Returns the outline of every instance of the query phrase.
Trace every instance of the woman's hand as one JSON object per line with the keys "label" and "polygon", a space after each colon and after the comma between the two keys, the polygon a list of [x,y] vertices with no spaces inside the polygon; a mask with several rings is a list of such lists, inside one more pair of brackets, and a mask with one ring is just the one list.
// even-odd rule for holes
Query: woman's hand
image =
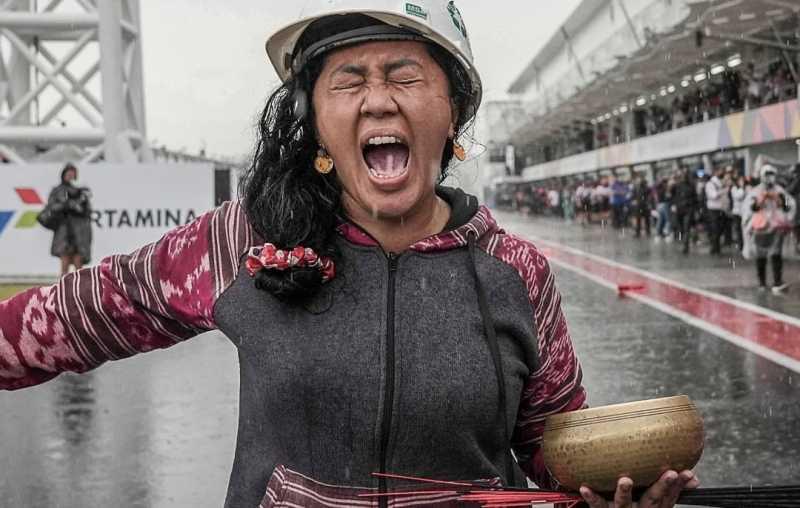
{"label": "woman's hand", "polygon": [[[671,508],[675,505],[682,490],[697,488],[700,484],[693,472],[686,470],[679,474],[674,471],[667,471],[650,487],[646,490],[637,504],[638,508]],[[588,504],[590,508],[632,508],[634,504],[632,497],[632,491],[633,481],[629,478],[623,477],[618,480],[614,501],[610,503],[586,487],[581,487],[580,494]]]}

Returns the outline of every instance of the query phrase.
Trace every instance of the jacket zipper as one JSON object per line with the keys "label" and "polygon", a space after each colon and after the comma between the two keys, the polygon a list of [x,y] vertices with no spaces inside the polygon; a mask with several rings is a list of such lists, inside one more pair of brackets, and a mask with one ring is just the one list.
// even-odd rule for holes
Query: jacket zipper
{"label": "jacket zipper", "polygon": [[[380,469],[380,473],[386,473],[389,436],[391,427],[395,374],[394,366],[395,346],[395,280],[397,268],[397,255],[393,253],[387,253],[388,262],[387,317],[386,352],[386,375],[384,391],[384,404],[381,428]],[[381,476],[379,480],[379,492],[387,492],[387,480]],[[387,508],[389,499],[381,497],[379,503],[380,508]]]}

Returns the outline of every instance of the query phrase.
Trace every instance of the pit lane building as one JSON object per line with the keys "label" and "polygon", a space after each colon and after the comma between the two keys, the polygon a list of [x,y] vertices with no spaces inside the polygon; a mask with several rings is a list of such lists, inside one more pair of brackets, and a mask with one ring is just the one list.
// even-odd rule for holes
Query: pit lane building
{"label": "pit lane building", "polygon": [[797,82],[800,69],[800,2],[789,0],[584,0],[522,71],[508,89],[510,100],[486,104],[481,125],[488,156],[482,160],[483,187],[514,181],[571,180],[613,172],[623,179],[644,171],[650,179],[681,166],[705,171],[718,164],[733,165],[741,174],[754,174],[765,159],[788,168],[798,162],[800,119]]}

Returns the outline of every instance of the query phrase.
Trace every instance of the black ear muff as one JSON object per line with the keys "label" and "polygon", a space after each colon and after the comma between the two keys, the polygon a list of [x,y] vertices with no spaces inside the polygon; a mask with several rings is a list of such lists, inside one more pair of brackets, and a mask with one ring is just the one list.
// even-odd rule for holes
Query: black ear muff
{"label": "black ear muff", "polygon": [[293,93],[292,108],[293,106],[293,114],[296,120],[299,122],[303,121],[306,117],[308,113],[308,97],[305,91],[300,89],[296,89]]}

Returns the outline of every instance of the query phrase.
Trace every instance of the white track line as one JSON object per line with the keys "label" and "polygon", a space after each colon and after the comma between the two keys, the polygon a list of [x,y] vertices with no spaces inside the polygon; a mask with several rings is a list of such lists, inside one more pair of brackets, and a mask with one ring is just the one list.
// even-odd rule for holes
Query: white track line
{"label": "white track line", "polygon": [[[649,306],[709,333],[719,337],[759,356],[800,374],[800,361],[749,340],[671,306],[635,292],[626,292],[624,297],[632,299]],[[617,285],[571,264],[554,258],[548,258],[550,262],[584,277],[615,292],[619,292]],[[575,254],[595,257],[575,249],[567,248]],[[670,280],[662,278],[661,282],[672,284]],[[624,265],[612,262],[622,268],[629,268]],[[556,247],[564,249],[561,245],[555,243]],[[698,292],[693,288],[685,288],[688,290]],[[553,243],[537,240],[538,243]],[[600,258],[603,262],[607,260]],[[675,286],[684,286],[679,284]]]}
{"label": "white track line", "polygon": [[545,244],[554,248],[564,250],[576,255],[584,257],[619,268],[633,272],[646,278],[679,288],[683,290],[754,312],[794,326],[800,327],[800,319],[795,317],[766,308],[706,290],[690,286],[675,280],[606,258],[571,247],[565,245],[535,237],[529,237],[537,244]]}

